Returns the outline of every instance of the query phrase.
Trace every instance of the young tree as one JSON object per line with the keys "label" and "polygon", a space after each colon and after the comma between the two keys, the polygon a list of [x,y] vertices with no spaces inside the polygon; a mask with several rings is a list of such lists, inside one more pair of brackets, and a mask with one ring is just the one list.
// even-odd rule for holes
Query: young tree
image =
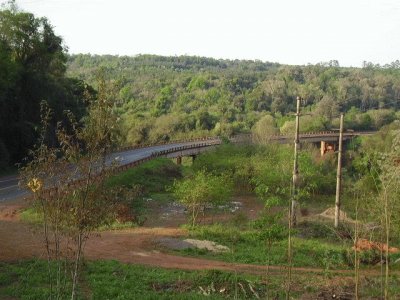
{"label": "young tree", "polygon": [[270,191],[268,186],[263,183],[258,182],[256,186],[255,191],[259,199],[264,200],[264,209],[257,220],[254,221],[254,226],[258,231],[257,236],[260,240],[265,242],[266,248],[266,264],[267,268],[266,272],[267,300],[268,298],[269,267],[270,265],[270,253],[272,252],[272,248],[275,243],[282,240],[286,238],[288,234],[286,226],[282,222],[283,212],[274,212],[274,208],[283,204],[281,199],[273,195]]}
{"label": "young tree", "polygon": [[400,131],[398,130],[392,133],[394,137],[391,150],[386,154],[382,154],[380,158],[377,162],[377,165],[382,169],[376,173],[377,177],[377,186],[379,193],[377,197],[377,206],[380,211],[381,221],[383,231],[384,241],[386,245],[385,250],[385,274],[384,295],[385,299],[390,299],[389,288],[389,247],[392,236],[400,232],[399,223],[400,219],[397,213],[400,209]]}
{"label": "young tree", "polygon": [[255,143],[262,144],[268,144],[273,136],[279,133],[279,128],[277,128],[275,119],[270,115],[265,115],[253,126],[252,131],[252,138]]}
{"label": "young tree", "polygon": [[[38,145],[31,153],[31,159],[22,170],[22,185],[27,185],[34,194],[33,204],[38,208],[43,217],[45,243],[49,265],[50,299],[57,299],[66,293],[66,286],[63,275],[66,270],[63,266],[70,267],[72,276],[71,299],[76,299],[82,257],[85,243],[95,229],[113,218],[114,199],[112,193],[105,186],[105,181],[113,168],[113,162],[107,159],[107,154],[111,151],[116,134],[116,120],[112,110],[113,106],[114,95],[103,79],[100,79],[97,98],[88,97],[88,113],[84,120],[83,124],[77,122],[72,113],[67,112],[68,124],[58,123],[56,131],[58,146],[52,148],[46,144],[49,126],[52,118],[52,112],[46,104],[42,104],[42,131]],[[57,263],[56,275],[51,270],[50,265],[53,260]],[[68,249],[72,249],[72,253],[68,253]]]}
{"label": "young tree", "polygon": [[360,179],[358,183],[364,193],[368,193],[368,197],[363,198],[369,200],[367,203],[371,215],[370,218],[380,224],[381,232],[379,235],[381,239],[381,257],[386,261],[382,268],[382,297],[386,299],[390,299],[390,289],[389,282],[390,270],[389,257],[390,245],[392,238],[398,236],[400,229],[400,219],[397,213],[400,209],[400,169],[399,165],[400,157],[400,131],[397,124],[392,124],[394,125],[387,128],[383,128],[380,133],[367,139],[363,143],[362,147],[366,153],[355,161],[355,166],[363,176]]}
{"label": "young tree", "polygon": [[184,205],[185,205],[190,213],[190,217],[192,226],[196,225],[198,215],[205,209],[206,205],[218,205],[226,203],[229,199],[233,190],[233,183],[230,177],[226,175],[217,176],[212,174],[208,174],[204,170],[196,173],[190,178],[180,181],[175,181],[172,190],[176,198]]}

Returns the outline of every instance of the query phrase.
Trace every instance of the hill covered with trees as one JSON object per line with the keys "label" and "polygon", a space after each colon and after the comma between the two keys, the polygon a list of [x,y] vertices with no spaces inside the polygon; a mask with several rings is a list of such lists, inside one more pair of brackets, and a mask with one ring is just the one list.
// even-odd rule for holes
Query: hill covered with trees
{"label": "hill covered with trees", "polygon": [[63,110],[71,110],[78,116],[83,116],[84,110],[83,97],[85,86],[82,81],[66,77],[66,66],[67,56],[61,37],[55,34],[51,25],[46,18],[36,18],[33,14],[20,11],[12,4],[10,8],[0,10],[0,169],[6,168],[8,165],[19,162],[27,155],[27,149],[31,148],[37,137],[36,129],[40,121],[40,102],[45,99],[53,109],[57,120],[63,120]]}
{"label": "hill covered with trees", "polygon": [[292,114],[295,108],[295,99],[299,95],[305,99],[302,110],[307,113],[302,119],[302,131],[325,130],[338,127],[338,112],[346,112],[346,127],[357,130],[367,130],[376,129],[400,117],[396,113],[400,104],[400,65],[399,60],[389,65],[381,66],[365,62],[363,68],[348,68],[340,67],[338,61],[304,66],[291,66],[258,61],[230,60],[218,60],[211,58],[187,56],[167,57],[152,55],[139,55],[134,57],[122,56],[80,54],[68,56],[68,75],[94,83],[94,71],[99,68],[105,69],[109,78],[117,84],[119,90],[118,111],[123,121],[124,129],[125,143],[132,144],[173,139],[185,136],[214,134],[225,135],[251,131],[258,121],[266,118],[273,121],[267,123],[279,132],[287,133],[292,131],[294,123]]}

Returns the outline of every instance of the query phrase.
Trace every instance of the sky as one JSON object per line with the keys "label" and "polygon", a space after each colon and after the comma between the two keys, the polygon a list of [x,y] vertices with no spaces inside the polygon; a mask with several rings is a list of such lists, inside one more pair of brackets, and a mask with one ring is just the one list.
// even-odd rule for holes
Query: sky
{"label": "sky", "polygon": [[338,60],[341,66],[361,66],[363,61],[384,64],[400,59],[400,0],[201,0],[21,0],[16,0],[17,5],[22,9],[33,13],[39,17],[46,16],[54,27],[56,34],[62,36],[70,54],[81,53],[127,55],[154,54],[171,56],[180,55],[192,55],[228,59],[247,59],[301,65]]}

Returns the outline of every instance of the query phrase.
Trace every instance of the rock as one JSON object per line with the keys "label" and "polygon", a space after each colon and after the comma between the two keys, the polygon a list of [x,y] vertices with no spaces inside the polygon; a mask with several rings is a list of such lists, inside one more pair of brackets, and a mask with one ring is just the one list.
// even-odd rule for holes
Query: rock
{"label": "rock", "polygon": [[189,243],[176,238],[161,238],[156,241],[160,244],[160,245],[168,248],[174,250],[180,250],[191,249],[195,248],[195,246]]}
{"label": "rock", "polygon": [[206,240],[205,240],[185,239],[184,242],[186,242],[200,249],[207,249],[208,251],[215,252],[227,252],[231,250],[227,247],[222,245],[220,245],[214,242]]}
{"label": "rock", "polygon": [[[320,216],[325,218],[334,219],[335,215],[335,209],[336,208],[332,207],[330,208],[329,208],[320,214]],[[355,221],[348,217],[347,218],[347,213],[341,210],[340,211],[340,220],[349,222],[353,222]]]}
{"label": "rock", "polygon": [[188,239],[182,240],[175,238],[161,238],[157,240],[158,243],[163,246],[174,250],[181,250],[198,248],[199,249],[205,249],[209,251],[217,253],[222,252],[227,252],[231,250],[228,247],[221,245],[211,241],[205,240]]}

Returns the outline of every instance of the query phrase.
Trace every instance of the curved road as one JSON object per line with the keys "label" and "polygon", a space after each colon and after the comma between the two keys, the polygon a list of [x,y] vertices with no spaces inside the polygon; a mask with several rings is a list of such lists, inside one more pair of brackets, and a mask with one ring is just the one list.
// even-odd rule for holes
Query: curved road
{"label": "curved road", "polygon": [[[138,161],[144,158],[151,157],[153,153],[160,152],[158,151],[172,150],[173,148],[185,146],[194,146],[201,143],[201,141],[192,141],[188,142],[180,142],[162,145],[151,146],[143,148],[121,151],[111,154],[107,160],[110,162],[115,160],[118,161],[119,165],[126,165],[130,163]],[[20,188],[18,184],[19,180],[18,176],[9,176],[5,177],[0,177],[0,203],[7,202],[24,197],[29,196],[30,192],[25,189]],[[214,138],[216,139],[208,139],[207,142],[213,142],[218,143],[220,139]]]}
{"label": "curved road", "polygon": [[[210,142],[210,145],[197,147],[203,149],[222,143],[219,138],[210,138],[207,139],[184,142],[178,142],[169,144],[152,146],[141,148],[121,151],[111,154],[108,159],[109,163],[116,160],[121,166],[129,164],[152,156],[155,152],[172,150],[177,147],[192,146],[196,148],[195,146],[204,142]],[[0,203],[24,197],[29,195],[28,191],[19,187],[18,184],[19,179],[18,176],[10,176],[6,177],[0,178]],[[304,133],[299,136],[302,142],[332,141],[337,141],[339,134],[337,131],[329,131],[323,132]],[[288,143],[293,141],[293,137],[278,135],[271,138],[271,142]],[[357,136],[374,134],[376,132],[344,132],[344,139],[350,139]],[[231,138],[232,143],[248,142],[252,135],[239,135]],[[188,151],[177,151],[175,156],[172,152],[164,156],[172,157],[188,155]]]}

